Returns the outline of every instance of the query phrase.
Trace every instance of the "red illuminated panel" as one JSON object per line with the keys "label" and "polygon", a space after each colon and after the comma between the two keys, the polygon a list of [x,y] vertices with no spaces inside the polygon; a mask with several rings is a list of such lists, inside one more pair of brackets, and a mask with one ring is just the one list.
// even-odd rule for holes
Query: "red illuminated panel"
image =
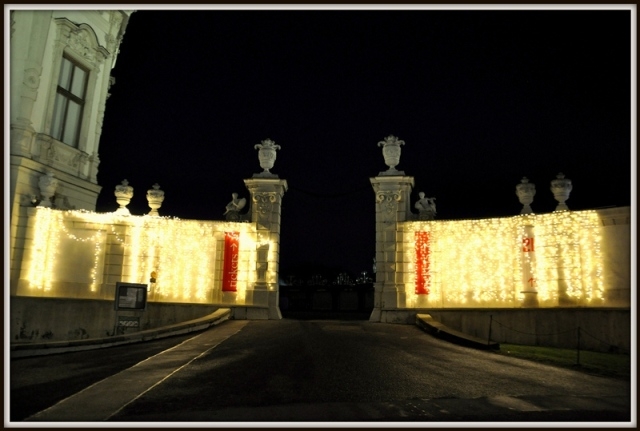
{"label": "red illuminated panel", "polygon": [[416,283],[415,294],[429,294],[430,292],[429,288],[431,279],[430,268],[430,263],[429,232],[417,231],[415,234],[416,269]]}
{"label": "red illuminated panel", "polygon": [[238,251],[239,247],[239,232],[226,232],[225,235],[224,258],[223,269],[223,274],[222,291],[227,292],[235,292],[237,289],[238,265],[239,261],[239,255]]}

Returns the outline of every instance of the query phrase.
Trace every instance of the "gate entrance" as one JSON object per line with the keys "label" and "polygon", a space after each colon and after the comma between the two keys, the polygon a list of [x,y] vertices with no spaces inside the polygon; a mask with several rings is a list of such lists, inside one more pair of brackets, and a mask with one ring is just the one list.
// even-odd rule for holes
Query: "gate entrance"
{"label": "gate entrance", "polygon": [[[342,187],[333,184],[330,190],[324,189],[322,193],[312,189],[313,185],[299,187],[289,186],[287,201],[296,203],[286,207],[283,217],[283,227],[281,235],[281,250],[279,294],[279,307],[284,318],[317,319],[368,319],[373,309],[373,289],[375,245],[375,238],[372,234],[375,228],[371,185],[366,181],[350,181]],[[307,208],[314,208],[311,214]]]}
{"label": "gate entrance", "polygon": [[368,320],[373,310],[374,302],[374,290],[372,281],[360,284],[306,285],[281,285],[279,296],[281,313],[283,318],[308,319]]}

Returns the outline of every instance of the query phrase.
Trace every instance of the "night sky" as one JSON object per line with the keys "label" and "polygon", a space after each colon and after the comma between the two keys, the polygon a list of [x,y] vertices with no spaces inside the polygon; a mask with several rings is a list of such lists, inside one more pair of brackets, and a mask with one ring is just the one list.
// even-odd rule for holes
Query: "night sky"
{"label": "night sky", "polygon": [[261,171],[255,146],[268,137],[281,146],[272,172],[289,183],[283,199],[281,235],[281,274],[286,275],[305,262],[352,272],[371,271],[375,249],[375,198],[369,179],[387,169],[378,142],[393,134],[406,142],[398,168],[415,179],[411,208],[422,191],[437,198],[438,220],[510,216],[521,212],[514,186],[526,175],[538,190],[531,208],[537,213],[552,212],[557,204],[548,186],[560,171],[574,183],[567,205],[575,210],[631,205],[633,159],[631,140],[631,10],[399,10],[139,10],[132,15],[112,74],[116,80],[107,103],[100,148],[98,212],[113,212],[118,206],[112,191],[126,177],[135,192],[129,208],[135,216],[149,213],[145,193],[157,181],[166,195],[159,214],[184,219],[221,220],[233,192],[249,199],[243,180]]}

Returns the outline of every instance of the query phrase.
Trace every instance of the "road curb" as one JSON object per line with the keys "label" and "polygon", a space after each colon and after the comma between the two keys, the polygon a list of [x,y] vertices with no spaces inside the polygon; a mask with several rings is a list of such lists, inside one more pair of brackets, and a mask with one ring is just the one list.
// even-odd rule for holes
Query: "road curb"
{"label": "road curb", "polygon": [[416,325],[433,336],[462,346],[485,350],[499,350],[499,343],[493,341],[487,340],[472,336],[450,328],[434,319],[430,314],[416,314]]}
{"label": "road curb", "polygon": [[51,342],[22,344],[11,344],[10,349],[10,358],[20,358],[47,355],[77,351],[97,349],[147,341],[204,330],[228,320],[231,315],[231,308],[222,308],[209,315],[196,319],[158,328],[109,337]]}

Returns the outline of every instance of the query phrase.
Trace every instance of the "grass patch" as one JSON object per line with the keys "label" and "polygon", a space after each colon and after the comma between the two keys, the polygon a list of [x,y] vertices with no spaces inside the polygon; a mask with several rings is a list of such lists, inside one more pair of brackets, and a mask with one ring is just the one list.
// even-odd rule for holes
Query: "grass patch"
{"label": "grass patch", "polygon": [[534,346],[530,346],[500,343],[500,348],[496,353],[506,356],[515,357],[561,367],[568,368],[592,374],[623,379],[630,379],[631,370],[630,355],[621,353],[606,353],[580,350],[578,358],[578,351],[574,349],[564,349]]}

